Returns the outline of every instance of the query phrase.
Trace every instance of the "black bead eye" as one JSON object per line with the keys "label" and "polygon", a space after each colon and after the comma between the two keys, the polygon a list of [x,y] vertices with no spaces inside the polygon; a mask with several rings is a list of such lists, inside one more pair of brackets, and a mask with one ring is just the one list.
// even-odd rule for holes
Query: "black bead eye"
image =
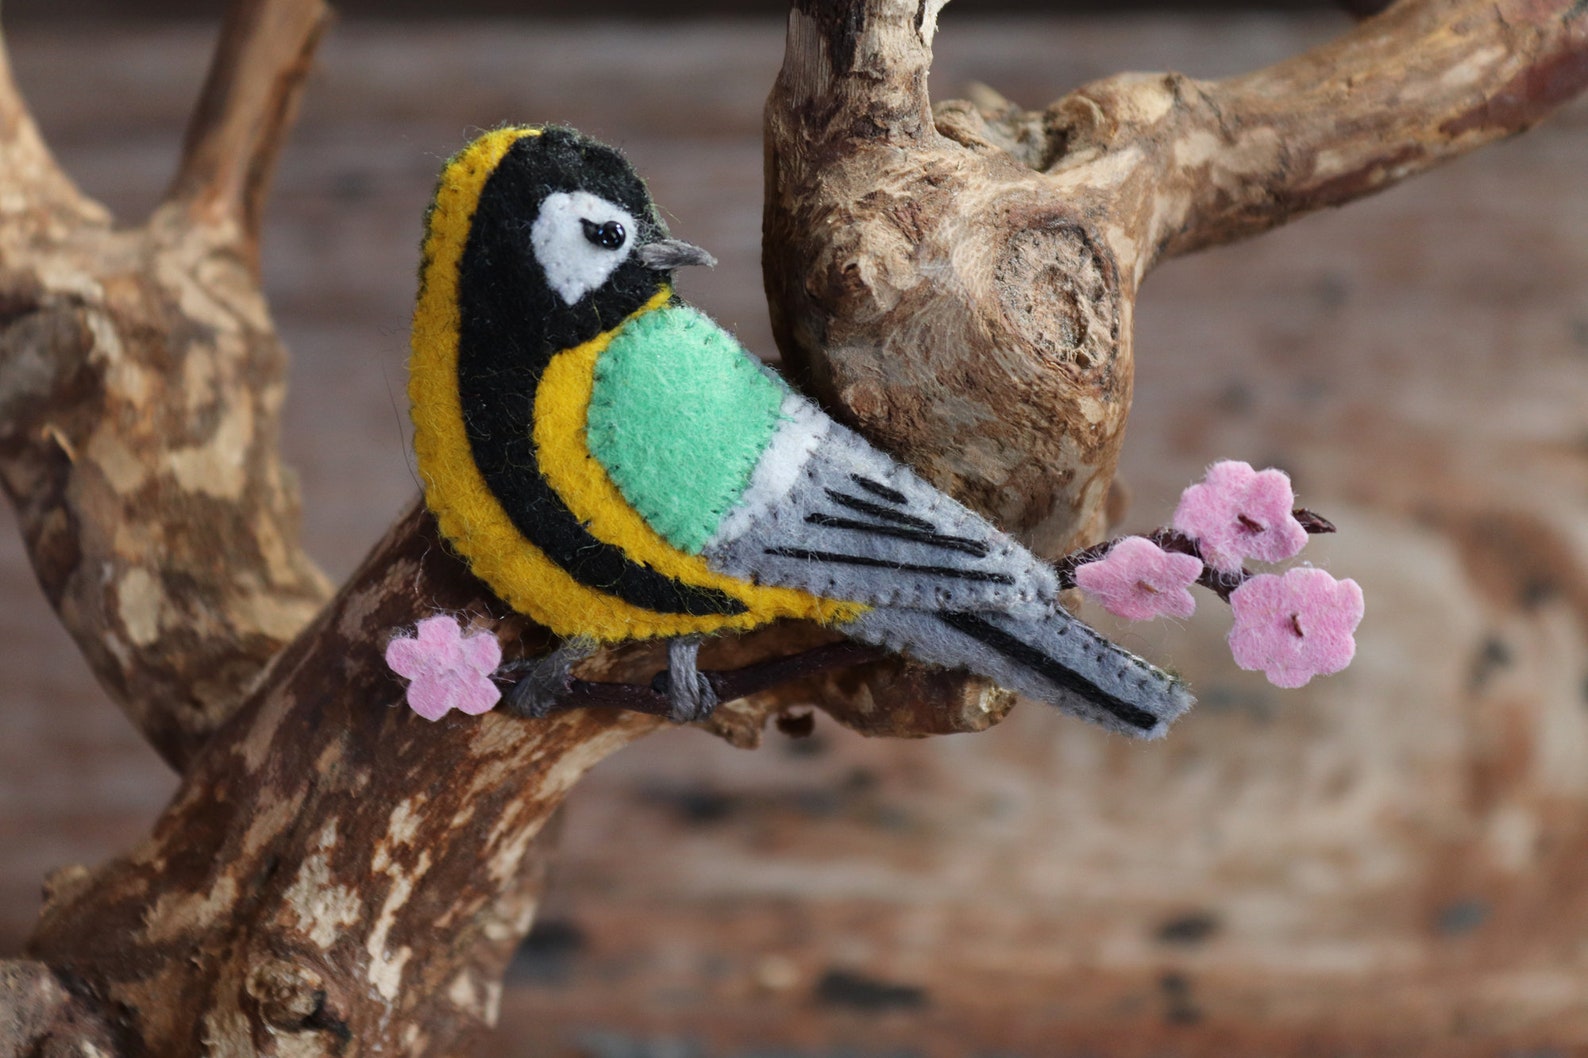
{"label": "black bead eye", "polygon": [[626,233],[622,224],[616,221],[609,221],[599,225],[587,219],[580,219],[586,239],[593,244],[605,249],[614,250],[622,246],[626,238]]}

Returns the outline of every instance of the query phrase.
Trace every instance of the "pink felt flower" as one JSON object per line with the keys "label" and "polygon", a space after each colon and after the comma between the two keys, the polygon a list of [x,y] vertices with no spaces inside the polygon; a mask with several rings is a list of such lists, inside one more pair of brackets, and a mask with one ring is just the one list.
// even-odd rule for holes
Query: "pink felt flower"
{"label": "pink felt flower", "polygon": [[385,659],[390,669],[411,681],[406,693],[407,702],[416,713],[431,721],[438,720],[454,708],[466,714],[477,715],[491,710],[500,698],[500,691],[489,677],[501,663],[501,650],[497,639],[487,632],[464,637],[456,621],[449,615],[437,615],[418,622],[416,637],[396,637],[387,644]]}
{"label": "pink felt flower", "polygon": [[1303,687],[1315,675],[1327,675],[1340,671],[1350,663],[1355,653],[1354,633],[1365,612],[1362,588],[1352,579],[1338,581],[1322,569],[1299,566],[1280,575],[1264,574],[1253,576],[1229,596],[1235,622],[1228,639],[1235,662],[1244,670],[1264,671],[1271,684],[1285,688]]}
{"label": "pink felt flower", "polygon": [[1239,461],[1222,461],[1211,466],[1203,481],[1184,490],[1172,522],[1175,529],[1197,541],[1208,565],[1225,572],[1237,572],[1246,558],[1275,562],[1295,556],[1307,542],[1307,532],[1293,514],[1294,495],[1287,474],[1274,468],[1256,472],[1250,465]]}
{"label": "pink felt flower", "polygon": [[1119,540],[1101,559],[1078,566],[1073,574],[1076,584],[1111,613],[1132,621],[1144,620],[1159,616],[1189,617],[1195,610],[1195,600],[1188,589],[1202,573],[1203,563],[1193,556],[1167,552],[1146,537],[1132,536]]}

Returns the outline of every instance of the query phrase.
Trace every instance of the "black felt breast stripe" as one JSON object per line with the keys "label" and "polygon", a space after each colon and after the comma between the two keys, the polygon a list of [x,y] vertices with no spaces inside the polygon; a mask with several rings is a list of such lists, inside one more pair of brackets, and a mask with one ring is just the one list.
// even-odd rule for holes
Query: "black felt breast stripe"
{"label": "black felt breast stripe", "polygon": [[1104,690],[1049,656],[1000,628],[973,614],[962,612],[946,612],[936,615],[942,623],[978,641],[1062,688],[1071,691],[1129,726],[1146,731],[1158,726],[1159,719],[1149,712],[1131,704]]}
{"label": "black felt breast stripe", "polygon": [[459,269],[459,390],[471,452],[484,480],[524,538],[583,585],[655,613],[701,616],[741,614],[747,605],[719,590],[686,584],[630,559],[622,550],[593,536],[541,474],[532,435],[534,399],[551,356],[596,337],[602,330],[636,311],[659,287],[640,267],[623,266],[601,289],[570,307],[555,299],[530,252],[524,228],[548,192],[573,190],[566,173],[583,172],[582,188],[622,204],[637,217],[650,215],[643,188],[619,162],[603,168],[588,146],[560,129],[548,129],[538,143],[529,138],[516,143],[484,186]]}

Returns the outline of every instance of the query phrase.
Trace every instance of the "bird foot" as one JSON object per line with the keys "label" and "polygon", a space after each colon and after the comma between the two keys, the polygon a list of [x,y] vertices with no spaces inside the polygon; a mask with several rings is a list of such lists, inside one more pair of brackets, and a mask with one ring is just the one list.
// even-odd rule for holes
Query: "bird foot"
{"label": "bird foot", "polygon": [[543,718],[555,711],[558,704],[571,690],[573,680],[572,669],[579,662],[593,655],[599,646],[594,640],[575,637],[564,641],[550,653],[542,657],[516,663],[506,668],[509,673],[523,673],[505,696],[505,707],[510,713],[527,718]]}
{"label": "bird foot", "polygon": [[690,723],[706,719],[713,713],[719,703],[718,695],[709,678],[699,671],[697,661],[701,638],[697,636],[685,636],[672,639],[668,644],[669,670],[658,675],[656,689],[667,695],[671,704],[669,719],[676,723]]}
{"label": "bird foot", "polygon": [[[507,711],[526,718],[543,718],[557,711],[573,689],[572,667],[597,652],[598,643],[591,639],[571,638],[543,657],[511,663],[498,671],[503,675],[518,677],[505,696],[504,706]],[[673,722],[683,724],[704,720],[714,712],[719,703],[719,696],[709,677],[699,671],[697,661],[701,637],[686,636],[672,639],[668,644],[668,669],[658,673],[652,683],[652,689],[668,698],[669,710],[665,715]],[[649,712],[653,711],[636,705],[630,707]]]}

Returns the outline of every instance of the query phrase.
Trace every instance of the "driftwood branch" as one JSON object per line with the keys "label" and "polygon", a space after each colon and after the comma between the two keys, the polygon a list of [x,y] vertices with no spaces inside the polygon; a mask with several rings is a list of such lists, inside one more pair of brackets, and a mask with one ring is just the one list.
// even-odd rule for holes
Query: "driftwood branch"
{"label": "driftwood branch", "polygon": [[[1167,195],[1149,192],[1136,235],[1158,259],[1257,234],[1307,212],[1338,206],[1392,185],[1487,143],[1531,127],[1588,86],[1588,10],[1578,3],[1461,1],[1435,4],[1400,3],[1337,40],[1265,70],[1219,82],[1164,81],[1158,90],[1170,108],[1165,117],[1133,123],[1115,133],[1157,157]],[[1156,91],[1126,81],[1081,90],[1075,99],[1096,101],[1117,87],[1151,102]]]}
{"label": "driftwood branch", "polygon": [[[31,1054],[46,1034],[69,1032],[106,1054],[454,1052],[493,1020],[504,961],[531,923],[550,816],[580,774],[602,756],[663,725],[654,717],[590,709],[535,723],[498,715],[428,724],[398,706],[402,691],[379,658],[385,637],[436,609],[466,614],[522,655],[546,649],[547,636],[506,611],[460,565],[416,506],[335,597],[298,544],[296,494],[276,447],[285,360],[256,281],[257,235],[266,185],[327,14],[318,0],[237,0],[228,18],[170,196],[144,227],[119,229],[58,170],[3,69],[0,82],[0,480],[15,503],[41,585],[112,697],[183,777],[181,791],[142,847],[99,869],[58,873],[27,962],[0,965],[0,1046]],[[1112,78],[1031,114],[994,97],[932,107],[925,88],[939,0],[799,0],[790,14],[789,50],[767,110],[766,285],[780,345],[804,381],[832,410],[1051,557],[1097,541],[1131,396],[1133,300],[1141,277],[1162,256],[1260,231],[1307,209],[1336,204],[1530,123],[1583,86],[1586,10],[1570,0],[1406,0],[1329,47],[1248,77],[1207,85],[1172,76]],[[759,673],[708,727],[736,744],[753,745],[768,718],[793,704],[817,703],[855,729],[900,736],[982,729],[1010,704],[990,687],[894,661],[812,674],[788,655],[848,658],[824,630],[789,624],[713,644],[704,665]],[[651,646],[606,651],[579,673],[588,681],[643,682],[660,664]]]}
{"label": "driftwood branch", "polygon": [[[180,769],[231,711],[265,664],[313,617],[330,589],[299,544],[296,489],[276,444],[287,362],[253,272],[252,250],[234,226],[194,222],[185,199],[171,198],[143,228],[119,229],[59,177],[7,79],[8,136],[0,173],[9,185],[31,188],[0,230],[0,325],[3,329],[5,385],[0,386],[0,480],[17,506],[39,581],[107,689],[167,760]],[[284,72],[273,78],[252,58],[259,86],[201,105],[195,128],[266,129],[291,112],[301,81]],[[256,173],[267,169],[278,137],[228,139]],[[253,56],[262,50],[295,67],[303,61],[297,47],[238,46],[239,18],[234,17],[221,47]],[[188,158],[183,171],[239,172],[241,166],[199,164]],[[201,153],[221,150],[215,137],[199,133],[189,147]],[[262,41],[279,30],[266,18],[258,26]],[[210,90],[235,79],[216,74]]]}
{"label": "driftwood branch", "polygon": [[240,249],[257,274],[259,231],[270,178],[291,123],[318,43],[331,14],[323,0],[248,0],[231,5],[203,88],[186,133],[180,167],[167,198],[188,208],[193,222],[215,226],[231,225],[240,241]]}

